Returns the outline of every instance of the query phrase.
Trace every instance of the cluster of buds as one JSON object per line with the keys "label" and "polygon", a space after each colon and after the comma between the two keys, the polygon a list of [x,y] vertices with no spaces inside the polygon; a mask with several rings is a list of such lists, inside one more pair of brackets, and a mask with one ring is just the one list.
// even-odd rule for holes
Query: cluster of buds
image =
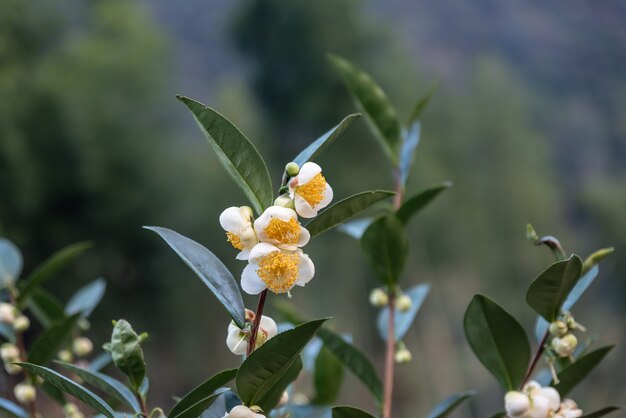
{"label": "cluster of buds", "polygon": [[549,331],[551,338],[548,343],[546,355],[552,374],[553,380],[558,383],[557,375],[554,366],[554,362],[557,357],[564,358],[572,358],[573,354],[578,346],[578,340],[573,331],[577,330],[586,331],[585,327],[577,323],[570,313],[564,313],[560,318],[550,324]]}
{"label": "cluster of buds", "polygon": [[10,343],[5,343],[0,346],[0,356],[3,362],[6,372],[11,375],[15,375],[19,374],[23,369],[19,366],[12,363],[17,362],[22,361],[21,354],[19,349],[16,344]]}
{"label": "cluster of buds", "polygon": [[409,351],[404,343],[404,342],[401,341],[396,344],[395,361],[396,363],[401,364],[409,363],[412,359],[412,355],[410,351]]}
{"label": "cluster of buds", "polygon": [[14,305],[10,303],[2,302],[0,305],[0,323],[12,326],[16,332],[22,333],[26,331],[30,328],[30,322],[29,318],[21,313]]}
{"label": "cluster of buds", "polygon": [[[237,355],[246,355],[248,348],[248,344],[251,334],[252,323],[254,322],[256,315],[253,311],[246,309],[246,325],[244,329],[240,329],[233,321],[229,325],[226,343],[230,351]],[[255,349],[257,349],[270,339],[277,335],[278,330],[277,325],[274,320],[266,316],[262,316],[259,325],[255,342]]]}
{"label": "cluster of buds", "polygon": [[297,217],[310,218],[317,216],[318,211],[328,205],[333,197],[333,191],[321,173],[321,168],[316,163],[308,162],[301,167],[294,163],[288,163],[285,169],[285,181],[281,191],[282,195],[256,219],[251,208],[245,206],[228,208],[221,213],[219,220],[221,226],[226,232],[228,242],[239,251],[237,259],[249,261],[242,274],[241,281],[242,289],[249,294],[256,295],[268,289],[277,294],[286,293],[289,297],[292,288],[297,285],[302,287],[313,278],[315,271],[313,263],[301,248],[307,244],[310,238],[308,230],[301,225]]}
{"label": "cluster of buds", "polygon": [[537,381],[531,381],[522,388],[522,391],[510,391],[505,396],[505,409],[508,417],[513,418],[577,418],[582,416],[582,411],[573,400],[567,399],[561,400],[559,393],[553,387],[542,387]]}
{"label": "cluster of buds", "polygon": [[85,418],[84,414],[80,411],[77,405],[73,403],[66,403],[63,409],[64,414],[66,418]]}
{"label": "cluster of buds", "polygon": [[93,349],[93,342],[89,338],[85,337],[76,337],[72,342],[71,347],[61,350],[57,353],[57,357],[60,361],[64,362],[69,363],[73,362],[75,357],[78,358],[82,358],[87,356],[92,353]]}
{"label": "cluster of buds", "polygon": [[[388,306],[390,298],[388,291],[382,288],[374,288],[369,295],[369,301],[371,305],[377,308],[382,308]],[[396,345],[396,350],[394,358],[396,363],[401,364],[409,363],[412,359],[412,355],[403,342],[399,341]],[[395,309],[400,312],[408,312],[412,306],[412,300],[408,295],[400,291],[396,291],[395,304]]]}

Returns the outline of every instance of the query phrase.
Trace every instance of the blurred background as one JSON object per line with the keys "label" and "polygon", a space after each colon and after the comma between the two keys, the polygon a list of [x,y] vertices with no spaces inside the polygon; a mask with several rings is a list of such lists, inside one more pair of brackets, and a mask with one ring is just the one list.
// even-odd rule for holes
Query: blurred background
{"label": "blurred background", "polygon": [[[343,55],[371,73],[388,93],[401,115],[407,117],[414,103],[437,80],[440,88],[423,118],[422,138],[408,191],[449,179],[455,185],[412,223],[410,260],[405,285],[430,281],[434,287],[406,341],[415,361],[398,369],[394,416],[422,417],[442,398],[469,387],[480,390],[479,396],[454,415],[483,417],[502,408],[502,392],[469,350],[462,332],[462,315],[474,292],[489,295],[523,320],[531,334],[535,316],[524,304],[525,287],[553,260],[548,250],[531,246],[525,239],[525,224],[531,222],[540,233],[559,236],[566,250],[585,256],[599,247],[615,246],[617,254],[602,265],[599,277],[574,314],[604,344],[621,343],[573,396],[588,412],[610,404],[626,404],[626,377],[619,359],[626,355],[626,258],[621,255],[626,247],[626,3],[578,0],[498,2],[492,0],[423,2],[358,0],[311,1],[267,0],[230,1],[103,0],[0,0],[0,234],[14,241],[24,251],[27,271],[63,245],[85,239],[94,240],[95,250],[48,288],[62,298],[99,275],[109,279],[108,293],[93,317],[92,337],[99,346],[109,338],[112,318],[124,317],[151,336],[146,351],[152,384],[151,405],[172,406],[171,394],[182,394],[218,370],[238,363],[222,343],[229,319],[212,296],[156,235],[142,229],[142,224],[170,227],[210,247],[239,277],[241,269],[219,226],[218,215],[225,207],[247,203],[224,171],[185,108],[174,99],[176,93],[188,95],[220,110],[251,138],[267,160],[276,183],[283,165],[307,144],[355,110],[343,85],[324,57],[328,51]],[[374,331],[375,311],[367,304],[367,294],[377,283],[366,267],[357,242],[338,232],[327,232],[308,247],[318,275],[305,289],[294,293],[293,304],[303,317],[334,316],[333,328],[350,334],[380,366],[385,346]],[[361,120],[320,160],[338,199],[366,189],[393,187],[389,166]],[[365,391],[349,376],[340,401],[373,410]]]}

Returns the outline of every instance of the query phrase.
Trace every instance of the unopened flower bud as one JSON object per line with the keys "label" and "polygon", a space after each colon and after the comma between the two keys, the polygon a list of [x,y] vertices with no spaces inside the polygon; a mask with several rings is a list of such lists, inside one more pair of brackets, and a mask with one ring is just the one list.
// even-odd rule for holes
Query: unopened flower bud
{"label": "unopened flower bud", "polygon": [[32,384],[28,383],[19,383],[14,388],[14,394],[19,403],[26,404],[34,402],[36,398],[36,389]]}
{"label": "unopened flower bud", "polygon": [[409,363],[412,359],[412,355],[410,351],[409,350],[405,348],[400,348],[395,354],[395,362],[401,364]]}
{"label": "unopened flower bud", "polygon": [[567,357],[571,356],[574,352],[577,346],[578,342],[576,337],[572,334],[568,334],[560,338],[554,338],[552,341],[552,347],[554,351],[561,357]]}
{"label": "unopened flower bud", "polygon": [[575,321],[574,317],[570,314],[569,313],[566,319],[566,322],[569,329],[573,330],[577,329],[585,333],[586,329],[586,328],[580,324]]}
{"label": "unopened flower bud", "polygon": [[298,164],[294,162],[291,162],[285,165],[285,171],[289,177],[293,177],[299,174],[300,168]]}
{"label": "unopened flower bud", "polygon": [[0,303],[0,322],[2,323],[9,324],[13,324],[15,319],[15,308],[12,304],[8,303]]}
{"label": "unopened flower bud", "polygon": [[275,199],[274,204],[275,206],[279,206],[295,210],[295,204],[293,199],[287,194],[284,194]]}
{"label": "unopened flower bud", "polygon": [[412,305],[412,301],[410,297],[405,294],[403,294],[398,297],[397,302],[397,307],[400,312],[406,312],[410,310]]}
{"label": "unopened flower bud", "polygon": [[569,327],[564,321],[558,320],[551,323],[549,328],[550,334],[557,337],[561,337],[568,333]]}
{"label": "unopened flower bud", "polygon": [[379,308],[384,306],[387,305],[388,301],[388,297],[387,293],[383,290],[379,288],[377,288],[372,290],[369,297],[370,304],[375,307]]}
{"label": "unopened flower bud", "polygon": [[592,268],[596,264],[606,257],[614,251],[613,246],[608,248],[604,248],[596,251],[588,257],[584,261],[582,269],[583,274]]}
{"label": "unopened flower bud", "polygon": [[254,215],[253,209],[248,206],[242,206],[238,209],[240,209],[242,214],[248,219],[252,219]]}
{"label": "unopened flower bud", "polygon": [[548,417],[559,409],[561,401],[558,391],[552,387],[543,387],[534,392],[531,397],[532,403],[532,417]]}
{"label": "unopened flower bud", "polygon": [[87,331],[91,328],[91,324],[89,320],[86,318],[79,318],[77,324],[80,330],[83,331]]}
{"label": "unopened flower bud", "polygon": [[13,324],[14,328],[17,332],[24,332],[30,328],[30,321],[28,317],[24,315],[19,315],[15,320]]}
{"label": "unopened flower bud", "polygon": [[72,352],[69,350],[62,350],[58,352],[57,356],[60,361],[70,363],[68,362],[72,362],[73,358]]}
{"label": "unopened flower bud", "polygon": [[80,411],[77,405],[72,403],[67,403],[63,408],[66,418],[84,418],[84,414]]}
{"label": "unopened flower bud", "polygon": [[84,337],[78,337],[73,342],[73,351],[76,356],[81,357],[87,356],[91,353],[93,349],[93,345],[92,341],[88,338]]}
{"label": "unopened flower bud", "polygon": [[528,395],[524,393],[517,391],[509,391],[505,396],[505,408],[507,415],[511,418],[523,417],[529,412],[530,408],[530,400]]}
{"label": "unopened flower bud", "polygon": [[9,343],[5,343],[0,346],[0,357],[4,363],[8,363],[16,361],[19,361],[20,353],[19,349],[15,344]]}
{"label": "unopened flower bud", "polygon": [[224,418],[265,418],[265,415],[259,414],[260,410],[256,407],[248,407],[244,405],[238,405],[231,409],[230,412],[225,415]]}
{"label": "unopened flower bud", "polygon": [[4,365],[6,372],[10,375],[16,375],[22,372],[22,367],[18,365],[9,363],[8,363]]}

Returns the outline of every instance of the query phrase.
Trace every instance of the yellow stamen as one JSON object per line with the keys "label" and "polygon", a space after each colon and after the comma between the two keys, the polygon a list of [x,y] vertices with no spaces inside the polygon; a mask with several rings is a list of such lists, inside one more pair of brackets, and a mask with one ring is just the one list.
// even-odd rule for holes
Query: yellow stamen
{"label": "yellow stamen", "polygon": [[226,232],[227,239],[228,243],[229,241],[233,247],[239,250],[243,250],[244,249],[244,245],[241,240],[239,236],[231,232]]}
{"label": "yellow stamen", "polygon": [[286,222],[273,217],[265,228],[265,232],[269,238],[277,241],[282,244],[297,244],[300,238],[301,232],[301,227],[295,217]]}
{"label": "yellow stamen", "polygon": [[317,173],[310,181],[303,185],[297,187],[295,192],[299,195],[313,207],[319,204],[323,200],[324,196],[324,192],[326,188],[327,183],[325,179],[321,173]]}
{"label": "yellow stamen", "polygon": [[274,251],[265,256],[259,261],[258,266],[257,273],[266,285],[268,289],[275,293],[284,293],[289,291],[294,285],[298,277],[298,268],[299,254],[289,254],[279,251]]}

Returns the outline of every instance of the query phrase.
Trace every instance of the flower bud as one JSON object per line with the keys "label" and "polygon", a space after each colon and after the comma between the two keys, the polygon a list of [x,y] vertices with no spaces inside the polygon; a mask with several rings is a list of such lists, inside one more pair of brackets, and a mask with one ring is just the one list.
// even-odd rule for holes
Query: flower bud
{"label": "flower bud", "polygon": [[34,386],[29,383],[19,383],[14,388],[14,394],[19,403],[24,404],[31,403],[35,401],[36,397],[36,390]]}
{"label": "flower bud", "polygon": [[67,403],[63,408],[66,418],[84,418],[84,414],[80,411],[77,405],[72,403]]}
{"label": "flower bud", "polygon": [[12,304],[8,303],[0,303],[0,322],[2,323],[9,324],[13,324],[15,319],[15,308]]}
{"label": "flower bud", "polygon": [[555,353],[561,357],[567,357],[571,356],[574,352],[576,348],[578,343],[577,338],[571,333],[566,335],[561,338],[554,338],[552,341],[552,347]]}
{"label": "flower bud", "polygon": [[410,310],[412,305],[412,301],[410,297],[405,294],[403,294],[398,297],[397,302],[397,307],[400,312],[406,312]]}
{"label": "flower bud", "polygon": [[385,306],[388,302],[388,297],[387,293],[383,290],[379,288],[374,288],[370,294],[369,299],[371,305],[378,308]]}
{"label": "flower bud", "polygon": [[561,337],[568,333],[569,327],[564,321],[558,320],[551,323],[549,328],[550,334],[554,336]]}
{"label": "flower bud", "polygon": [[91,324],[89,320],[86,318],[79,318],[77,324],[80,330],[83,331],[87,331],[91,328]]}
{"label": "flower bud", "polygon": [[8,363],[4,365],[6,372],[10,375],[16,375],[22,372],[22,368],[21,366],[9,363]]}
{"label": "flower bud", "polygon": [[256,412],[260,412],[259,411],[258,407],[252,407],[250,408],[244,405],[238,405],[231,409],[229,413],[224,416],[224,418],[265,418],[265,416]]}
{"label": "flower bud", "polygon": [[543,398],[546,400],[548,409],[553,412],[555,412],[559,409],[561,402],[560,395],[556,389],[552,387],[543,387],[535,391],[532,397],[533,403],[537,403],[538,398]]}
{"label": "flower bud", "polygon": [[613,246],[608,248],[604,248],[596,251],[588,257],[585,260],[582,268],[583,274],[592,268],[596,264],[606,257],[614,251]]}
{"label": "flower bud", "polygon": [[400,348],[395,354],[395,362],[399,364],[403,364],[408,363],[412,360],[412,355],[411,353],[408,349],[404,348]]}
{"label": "flower bud", "polygon": [[582,416],[583,412],[573,400],[569,399],[565,399],[561,404],[558,413],[553,417],[558,418],[578,418]]}
{"label": "flower bud", "polygon": [[58,352],[57,356],[60,361],[65,362],[67,363],[72,362],[73,358],[72,352],[69,350],[62,350]]}
{"label": "flower bud", "polygon": [[287,194],[284,194],[275,199],[274,204],[275,206],[279,206],[295,210],[295,204],[293,199]]}
{"label": "flower bud", "polygon": [[299,174],[300,168],[298,164],[294,162],[291,162],[285,165],[285,171],[289,177],[293,177]]}
{"label": "flower bud", "polygon": [[73,342],[73,351],[76,356],[81,357],[87,356],[91,353],[93,349],[93,345],[92,341],[88,338],[84,337],[78,337]]}
{"label": "flower bud", "polygon": [[527,394],[521,392],[515,391],[509,391],[505,396],[505,408],[507,415],[511,418],[515,418],[525,416],[529,412],[530,408],[530,400]]}
{"label": "flower bud", "polygon": [[28,317],[24,315],[19,315],[15,320],[13,324],[15,330],[22,333],[29,329],[30,327],[30,321]]}
{"label": "flower bud", "polygon": [[9,343],[4,343],[0,348],[0,357],[4,363],[10,363],[15,361],[19,361],[20,357],[20,352],[18,348],[15,344]]}
{"label": "flower bud", "polygon": [[253,209],[248,206],[243,206],[238,209],[240,209],[242,214],[248,219],[253,219],[254,215]]}

